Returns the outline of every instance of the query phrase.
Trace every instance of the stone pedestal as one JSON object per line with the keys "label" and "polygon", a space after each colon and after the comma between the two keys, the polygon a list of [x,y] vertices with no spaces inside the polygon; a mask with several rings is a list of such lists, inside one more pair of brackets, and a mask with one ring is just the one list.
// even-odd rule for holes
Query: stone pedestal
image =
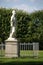
{"label": "stone pedestal", "polygon": [[16,39],[14,38],[9,38],[4,42],[6,42],[5,47],[5,56],[9,58],[19,57],[18,56],[18,44]]}

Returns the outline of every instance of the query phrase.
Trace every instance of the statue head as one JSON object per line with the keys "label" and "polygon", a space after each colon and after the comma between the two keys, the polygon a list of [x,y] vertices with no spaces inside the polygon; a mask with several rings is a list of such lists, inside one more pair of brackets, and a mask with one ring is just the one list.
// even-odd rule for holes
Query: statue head
{"label": "statue head", "polygon": [[15,10],[14,11],[13,9],[12,14],[15,14]]}

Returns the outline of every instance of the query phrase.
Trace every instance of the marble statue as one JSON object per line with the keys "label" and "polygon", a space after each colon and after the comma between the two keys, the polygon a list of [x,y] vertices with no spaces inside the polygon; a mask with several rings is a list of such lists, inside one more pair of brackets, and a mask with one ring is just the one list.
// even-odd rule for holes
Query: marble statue
{"label": "marble statue", "polygon": [[5,41],[6,45],[5,43],[5,57],[10,58],[18,57],[18,45],[17,40],[14,36],[14,39],[12,36],[15,31],[15,23],[16,25],[15,17],[15,13],[16,15],[15,10],[13,10],[12,13],[11,19],[10,23],[11,27],[9,38],[6,40]]}
{"label": "marble statue", "polygon": [[15,31],[15,13],[16,15],[15,10],[12,11],[11,22],[11,27],[10,36],[8,37],[12,38],[12,36]]}

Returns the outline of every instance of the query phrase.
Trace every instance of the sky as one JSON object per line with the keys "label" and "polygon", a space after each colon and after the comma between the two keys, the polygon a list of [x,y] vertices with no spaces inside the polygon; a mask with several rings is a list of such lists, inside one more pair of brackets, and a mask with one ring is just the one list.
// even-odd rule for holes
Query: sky
{"label": "sky", "polygon": [[33,12],[37,10],[43,10],[43,0],[0,0],[0,7],[7,8],[15,8],[23,10],[27,12]]}

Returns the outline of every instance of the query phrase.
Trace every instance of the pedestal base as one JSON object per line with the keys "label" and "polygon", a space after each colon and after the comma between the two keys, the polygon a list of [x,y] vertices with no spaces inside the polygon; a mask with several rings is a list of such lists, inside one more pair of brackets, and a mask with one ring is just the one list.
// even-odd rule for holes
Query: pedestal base
{"label": "pedestal base", "polygon": [[4,42],[6,42],[5,47],[5,56],[9,58],[16,57],[18,57],[18,44],[16,39],[14,38],[9,38]]}

